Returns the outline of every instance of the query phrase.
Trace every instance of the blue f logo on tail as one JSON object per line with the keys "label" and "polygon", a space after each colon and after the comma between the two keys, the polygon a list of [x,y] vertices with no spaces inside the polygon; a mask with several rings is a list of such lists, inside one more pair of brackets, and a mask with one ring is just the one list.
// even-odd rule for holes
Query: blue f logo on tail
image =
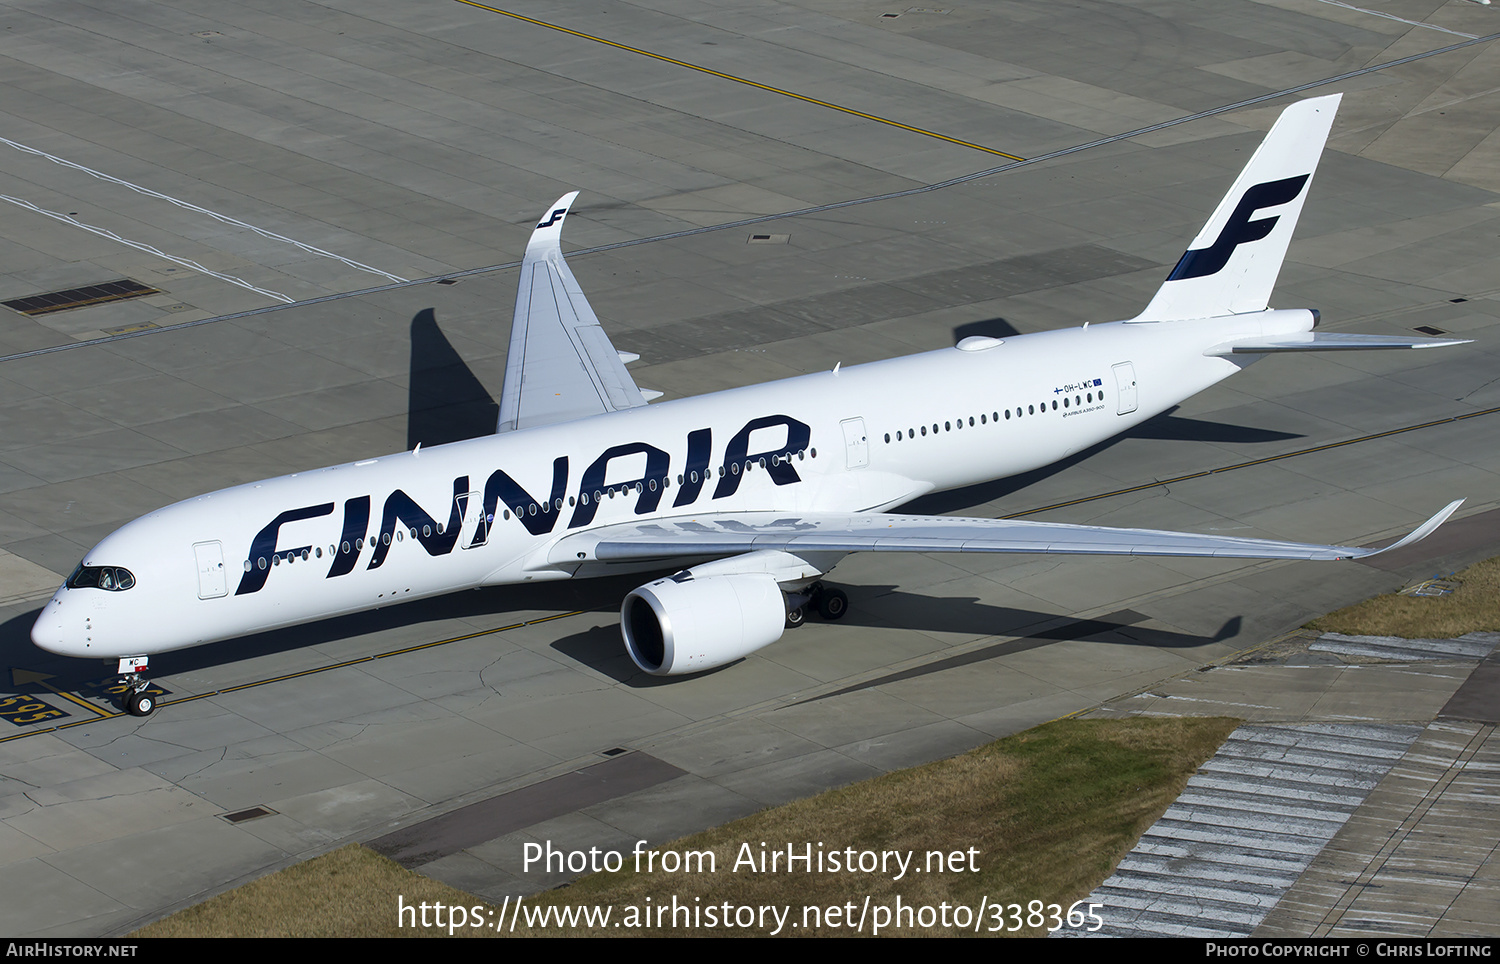
{"label": "blue f logo on tail", "polygon": [[1292,201],[1300,194],[1311,174],[1303,174],[1280,180],[1259,184],[1246,191],[1213,244],[1206,248],[1187,250],[1167,279],[1171,281],[1210,276],[1224,268],[1237,245],[1258,241],[1268,236],[1278,221],[1280,216],[1273,216],[1254,221],[1250,220],[1257,210],[1278,206]]}

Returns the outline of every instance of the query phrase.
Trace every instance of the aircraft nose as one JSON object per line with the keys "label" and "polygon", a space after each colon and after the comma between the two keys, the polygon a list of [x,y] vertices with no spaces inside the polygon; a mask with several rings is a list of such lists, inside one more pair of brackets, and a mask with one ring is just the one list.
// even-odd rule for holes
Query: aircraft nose
{"label": "aircraft nose", "polygon": [[69,656],[87,656],[94,655],[89,648],[87,636],[80,627],[72,625],[80,620],[68,620],[67,607],[62,597],[64,590],[60,590],[43,608],[32,628],[31,640],[38,648],[55,654]]}

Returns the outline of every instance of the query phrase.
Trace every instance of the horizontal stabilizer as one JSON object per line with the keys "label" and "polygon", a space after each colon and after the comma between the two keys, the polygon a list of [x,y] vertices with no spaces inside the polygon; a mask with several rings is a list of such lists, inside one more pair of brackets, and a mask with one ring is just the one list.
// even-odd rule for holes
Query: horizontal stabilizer
{"label": "horizontal stabilizer", "polygon": [[1306,332],[1264,337],[1252,337],[1216,346],[1206,351],[1204,355],[1221,357],[1233,354],[1258,354],[1288,352],[1392,349],[1417,349],[1449,346],[1469,343],[1471,339],[1417,338],[1377,335],[1337,333]]}

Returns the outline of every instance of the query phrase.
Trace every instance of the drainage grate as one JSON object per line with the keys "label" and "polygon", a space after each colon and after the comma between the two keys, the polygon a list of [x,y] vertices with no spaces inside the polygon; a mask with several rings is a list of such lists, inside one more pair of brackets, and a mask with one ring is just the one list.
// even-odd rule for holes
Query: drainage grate
{"label": "drainage grate", "polygon": [[38,316],[71,309],[129,299],[159,293],[159,290],[129,279],[120,280],[0,302],[6,307],[29,316]]}
{"label": "drainage grate", "polygon": [[1416,326],[1413,330],[1431,336],[1436,336],[1446,334],[1446,331],[1432,326]]}
{"label": "drainage grate", "polygon": [[223,819],[233,824],[270,815],[274,815],[278,812],[262,806],[256,806],[251,808],[221,815]]}
{"label": "drainage grate", "polygon": [[449,286],[459,283],[459,279],[451,278],[445,278],[437,281],[436,284],[440,285]]}
{"label": "drainage grate", "polygon": [[747,244],[789,244],[789,234],[751,234],[747,239]]}
{"label": "drainage grate", "polygon": [[608,757],[612,757],[624,754],[628,752],[627,748],[616,747],[602,752],[602,755]]}

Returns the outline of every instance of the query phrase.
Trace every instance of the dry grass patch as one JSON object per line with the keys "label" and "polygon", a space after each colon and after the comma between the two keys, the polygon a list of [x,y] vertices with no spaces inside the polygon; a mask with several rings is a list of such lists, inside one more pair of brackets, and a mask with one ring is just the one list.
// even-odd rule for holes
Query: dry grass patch
{"label": "dry grass patch", "polygon": [[467,893],[409,871],[394,862],[359,845],[352,844],[245,885],[135,931],[130,937],[349,937],[446,935],[446,931],[398,931],[396,924],[396,901],[399,894],[409,903],[429,902],[468,906],[482,902]]}
{"label": "dry grass patch", "polygon": [[1393,636],[1407,638],[1450,638],[1472,632],[1500,630],[1500,556],[1477,564],[1447,578],[1460,584],[1447,596],[1424,597],[1396,594],[1379,596],[1312,621],[1307,626],[1315,631],[1357,635]]}
{"label": "dry grass patch", "polygon": [[[1065,908],[1094,889],[1180,792],[1188,777],[1214,752],[1239,721],[1223,719],[1135,719],[1119,721],[1066,720],[1044,725],[954,758],[837,789],[668,844],[662,850],[713,852],[715,873],[634,873],[628,853],[624,872],[591,875],[570,886],[525,899],[527,908],[609,906],[612,924],[640,917],[642,908],[676,903],[688,907],[774,905],[791,909],[785,934],[850,934],[848,926],[804,926],[803,908],[862,905],[868,894],[872,906],[962,904],[1047,902]],[[446,931],[397,929],[397,895],[409,905],[425,901],[472,907],[480,900],[408,872],[361,848],[349,847],[256,882],[137,932],[140,936],[193,935],[313,935],[408,936]],[[910,852],[915,866],[925,865],[927,853],[977,850],[976,871],[908,873],[897,882],[893,873],[755,873],[734,867],[745,844],[757,858],[762,849],[804,853],[810,843],[814,854],[845,850]],[[517,928],[516,935],[745,934],[744,929],[673,927]],[[942,928],[916,928],[887,933],[943,933]]]}

